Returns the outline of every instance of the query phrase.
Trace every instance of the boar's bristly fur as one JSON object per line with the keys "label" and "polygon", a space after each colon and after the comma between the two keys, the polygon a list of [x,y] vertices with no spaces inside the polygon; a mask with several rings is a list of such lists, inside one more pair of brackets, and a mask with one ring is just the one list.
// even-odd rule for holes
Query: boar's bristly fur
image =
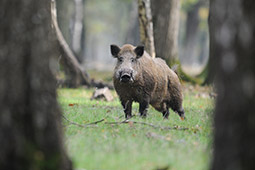
{"label": "boar's bristly fur", "polygon": [[134,101],[139,103],[139,112],[142,117],[146,117],[148,108],[150,103],[157,111],[162,112],[164,118],[168,118],[169,114],[169,108],[178,113],[181,118],[185,118],[184,110],[182,106],[183,97],[182,94],[182,88],[178,77],[175,72],[170,69],[167,65],[165,61],[159,58],[153,58],[145,51],[143,46],[139,46],[135,47],[131,45],[127,44],[120,48],[116,45],[111,45],[111,52],[113,56],[118,59],[114,72],[113,79],[114,86],[117,93],[119,97],[125,113],[125,117],[128,118],[132,117],[132,102]]}

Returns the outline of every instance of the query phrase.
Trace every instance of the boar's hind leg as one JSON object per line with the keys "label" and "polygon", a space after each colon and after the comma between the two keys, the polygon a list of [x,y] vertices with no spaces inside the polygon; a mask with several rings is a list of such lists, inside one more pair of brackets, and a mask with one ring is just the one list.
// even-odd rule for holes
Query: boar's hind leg
{"label": "boar's hind leg", "polygon": [[168,119],[169,115],[169,109],[167,109],[167,110],[162,112],[163,116],[164,119]]}
{"label": "boar's hind leg", "polygon": [[128,119],[132,117],[132,101],[128,100],[126,101],[122,101],[121,103],[124,109],[125,114],[125,118]]}
{"label": "boar's hind leg", "polygon": [[149,106],[149,102],[147,101],[143,101],[139,103],[139,112],[141,117],[145,118],[147,115],[148,108]]}
{"label": "boar's hind leg", "polygon": [[166,103],[164,102],[163,104],[162,102],[161,111],[163,115],[163,118],[166,119],[168,119],[169,115],[170,114],[169,109]]}

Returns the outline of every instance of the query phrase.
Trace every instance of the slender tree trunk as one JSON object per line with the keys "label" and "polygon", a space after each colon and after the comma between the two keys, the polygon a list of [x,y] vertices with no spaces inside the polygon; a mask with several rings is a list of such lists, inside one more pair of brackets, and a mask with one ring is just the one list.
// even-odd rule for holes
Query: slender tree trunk
{"label": "slender tree trunk", "polygon": [[205,68],[202,74],[206,74],[206,76],[205,80],[203,84],[205,85],[208,84],[212,84],[215,78],[215,74],[217,67],[217,63],[219,63],[219,58],[214,58],[215,54],[214,44],[216,41],[214,34],[215,34],[215,28],[219,23],[221,21],[216,20],[214,14],[216,12],[211,10],[215,10],[210,5],[209,12],[208,22],[209,28],[209,56],[208,63]]}
{"label": "slender tree trunk", "polygon": [[211,58],[214,62],[213,68],[216,78],[216,86],[218,90],[218,96],[216,106],[214,121],[215,130],[214,131],[214,150],[211,170],[249,170],[254,169],[255,165],[255,111],[255,57],[254,59],[255,53],[255,0],[249,0],[244,1],[240,0],[230,0],[226,1],[218,0],[210,0],[210,32],[211,42],[210,46]]}
{"label": "slender tree trunk", "polygon": [[153,0],[151,1],[154,31],[154,37],[156,53],[156,56],[165,59],[168,64],[171,65],[177,61],[179,61],[178,56],[178,32],[179,26],[180,4],[180,0]]}
{"label": "slender tree trunk", "polygon": [[0,169],[7,170],[30,170],[34,169],[55,170],[71,170],[71,163],[68,159],[65,152],[62,139],[62,133],[60,119],[60,112],[56,98],[56,82],[52,73],[55,61],[54,58],[55,53],[53,51],[56,46],[51,30],[50,1],[40,0],[33,1],[33,0],[20,1],[0,0],[0,20],[1,24],[0,29],[0,102],[0,142],[1,146],[0,153]]}
{"label": "slender tree trunk", "polygon": [[78,61],[70,48],[64,38],[59,28],[57,21],[56,11],[56,7],[55,0],[52,0],[52,6],[51,10],[52,16],[52,21],[53,25],[56,35],[59,48],[60,49],[61,61],[64,66],[64,69],[67,77],[66,82],[67,86],[70,87],[77,87],[81,85],[82,84],[86,84],[84,85],[90,86],[90,80],[87,73],[81,67]]}
{"label": "slender tree trunk", "polygon": [[75,6],[73,21],[72,34],[72,41],[71,46],[73,51],[75,55],[79,61],[80,62],[84,61],[83,60],[82,51],[82,38],[84,26],[83,20],[84,12],[83,8],[84,6],[83,0],[74,0]]}
{"label": "slender tree trunk", "polygon": [[129,20],[128,24],[129,23],[127,34],[125,40],[125,42],[130,44],[137,45],[140,41],[139,24],[138,8],[137,3],[136,1],[133,1],[129,8],[130,8]]}
{"label": "slender tree trunk", "polygon": [[155,55],[155,49],[154,44],[153,29],[152,18],[151,9],[150,4],[151,6],[150,0],[138,0],[138,9],[139,17],[140,35],[140,39],[141,43],[145,45],[145,49],[154,59]]}
{"label": "slender tree trunk", "polygon": [[194,60],[196,49],[197,44],[198,46],[198,36],[199,20],[198,12],[201,5],[200,1],[197,2],[197,3],[193,5],[187,13],[186,30],[184,44],[184,59],[186,63],[192,63]]}

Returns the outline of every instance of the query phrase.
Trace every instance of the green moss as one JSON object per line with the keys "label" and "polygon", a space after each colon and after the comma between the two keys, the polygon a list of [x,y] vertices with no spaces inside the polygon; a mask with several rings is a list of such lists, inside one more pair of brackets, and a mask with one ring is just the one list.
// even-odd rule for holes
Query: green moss
{"label": "green moss", "polygon": [[193,77],[188,75],[182,70],[180,61],[178,60],[180,59],[176,59],[172,60],[166,60],[166,62],[170,67],[171,68],[175,67],[177,64],[177,69],[176,71],[178,75],[182,82],[183,81],[188,82],[194,84],[198,84],[198,85],[202,84],[203,80],[201,78],[197,77]]}

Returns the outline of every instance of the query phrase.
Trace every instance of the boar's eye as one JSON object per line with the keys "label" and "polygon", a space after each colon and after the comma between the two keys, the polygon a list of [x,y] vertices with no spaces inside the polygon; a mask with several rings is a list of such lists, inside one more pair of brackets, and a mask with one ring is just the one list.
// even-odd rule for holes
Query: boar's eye
{"label": "boar's eye", "polygon": [[119,57],[118,60],[119,62],[123,62],[123,57]]}
{"label": "boar's eye", "polygon": [[131,61],[132,63],[136,61],[135,60],[134,58],[131,58]]}

